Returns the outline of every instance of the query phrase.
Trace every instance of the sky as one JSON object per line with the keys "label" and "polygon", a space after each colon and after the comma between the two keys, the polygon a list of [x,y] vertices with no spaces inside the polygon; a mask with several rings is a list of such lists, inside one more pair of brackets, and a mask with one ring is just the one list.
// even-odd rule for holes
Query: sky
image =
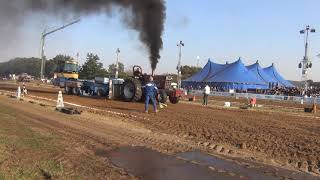
{"label": "sky", "polygon": [[[301,80],[301,70],[297,68],[304,55],[304,35],[299,34],[299,31],[309,25],[319,31],[310,35],[309,42],[309,56],[313,63],[313,68],[309,71],[309,77],[316,81],[320,81],[320,58],[316,56],[320,53],[320,14],[319,10],[320,0],[267,0],[263,1],[251,0],[166,0],[166,15],[165,28],[163,36],[163,47],[158,65],[155,73],[175,73],[178,60],[178,50],[177,43],[181,40],[186,44],[182,49],[182,65],[197,65],[197,56],[200,56],[200,65],[204,66],[209,57],[213,61],[218,63],[233,62],[240,57],[247,66],[259,60],[263,68],[274,63],[279,72],[288,80]],[[121,16],[118,11],[114,11],[111,17],[101,14],[80,17],[81,22],[48,36],[46,40],[45,54],[49,59],[59,54],[65,54],[75,57],[78,52],[80,64],[85,62],[86,54],[90,52],[98,54],[105,67],[115,62],[116,56],[116,49],[120,47],[120,61],[124,63],[127,69],[134,65],[141,65],[146,73],[151,71],[147,50],[139,40],[137,32],[128,29],[120,20]],[[6,46],[0,48],[0,62],[16,57],[39,57],[40,51],[40,33],[47,27],[51,28],[58,27],[71,20],[67,19],[63,20],[36,14],[28,14],[19,29],[20,33],[12,37],[12,41],[8,42]]]}

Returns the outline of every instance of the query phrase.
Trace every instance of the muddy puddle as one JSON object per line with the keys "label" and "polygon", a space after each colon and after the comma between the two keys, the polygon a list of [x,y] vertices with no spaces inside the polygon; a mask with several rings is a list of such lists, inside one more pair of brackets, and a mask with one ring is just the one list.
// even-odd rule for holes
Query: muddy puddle
{"label": "muddy puddle", "polygon": [[116,166],[124,169],[129,173],[135,175],[141,179],[148,180],[195,180],[202,179],[200,180],[225,179],[257,179],[261,180],[268,179],[317,179],[316,177],[303,173],[299,173],[258,164],[235,160],[224,160],[198,151],[182,153],[177,154],[173,156],[166,155],[153,150],[137,146],[133,147],[122,147],[113,151],[105,152],[97,151],[96,155],[101,156],[105,156]]}
{"label": "muddy puddle", "polygon": [[237,158],[226,160],[215,157],[198,151],[189,152],[177,154],[176,157],[184,159],[190,161],[196,162],[202,165],[213,167],[219,171],[223,171],[235,174],[246,179],[255,179],[259,180],[280,179],[317,179],[317,178],[308,174],[300,172],[296,172],[284,169],[266,165],[259,164],[251,161],[244,160]]}

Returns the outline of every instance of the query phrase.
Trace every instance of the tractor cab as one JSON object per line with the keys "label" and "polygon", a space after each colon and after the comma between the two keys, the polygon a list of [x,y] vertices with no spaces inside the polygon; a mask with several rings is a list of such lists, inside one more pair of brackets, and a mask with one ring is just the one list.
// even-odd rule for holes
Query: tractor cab
{"label": "tractor cab", "polygon": [[145,73],[143,73],[141,66],[139,66],[135,65],[134,67],[133,65],[133,76],[134,78],[139,80],[141,83],[143,85],[148,82],[150,75],[148,75]]}
{"label": "tractor cab", "polygon": [[143,76],[142,69],[140,66],[135,65],[134,67],[133,65],[133,76],[138,79],[142,77]]}
{"label": "tractor cab", "polygon": [[69,60],[65,61],[59,61],[55,70],[53,80],[53,85],[58,86],[62,87],[60,88],[65,88],[66,86],[66,82],[69,80],[73,81],[77,81],[79,76],[79,66],[77,61],[73,60]]}
{"label": "tractor cab", "polygon": [[67,61],[63,61],[58,63],[56,70],[54,74],[54,79],[59,78],[74,79],[78,79],[79,67],[78,62],[74,60],[69,60]]}

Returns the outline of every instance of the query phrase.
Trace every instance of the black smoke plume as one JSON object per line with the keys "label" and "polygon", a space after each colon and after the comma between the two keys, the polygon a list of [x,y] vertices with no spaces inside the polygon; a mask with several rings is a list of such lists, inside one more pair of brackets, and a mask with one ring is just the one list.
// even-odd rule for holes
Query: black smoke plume
{"label": "black smoke plume", "polygon": [[166,15],[165,13],[166,9],[164,0],[0,0],[0,24],[6,24],[6,27],[11,27],[20,23],[23,19],[26,13],[34,12],[41,13],[51,16],[62,17],[66,15],[77,16],[103,13],[110,15],[114,7],[118,6],[123,15],[122,18],[124,22],[128,27],[137,31],[140,39],[147,48],[149,52],[152,71],[156,69],[157,64],[160,57],[160,51],[163,45],[162,39],[162,35],[164,28],[164,23]]}

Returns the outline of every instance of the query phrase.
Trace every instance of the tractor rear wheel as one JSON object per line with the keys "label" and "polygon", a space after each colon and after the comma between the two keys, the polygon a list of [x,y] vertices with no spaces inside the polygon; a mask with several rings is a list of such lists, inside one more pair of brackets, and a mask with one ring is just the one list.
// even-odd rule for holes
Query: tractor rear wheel
{"label": "tractor rear wheel", "polygon": [[65,89],[65,93],[69,95],[71,94],[72,90],[71,88],[66,86]]}
{"label": "tractor rear wheel", "polygon": [[179,102],[180,98],[178,97],[174,97],[170,96],[169,99],[172,104],[177,104]]}
{"label": "tractor rear wheel", "polygon": [[159,90],[158,98],[161,103],[166,103],[167,101],[167,94],[165,90]]}
{"label": "tractor rear wheel", "polygon": [[127,78],[123,84],[122,92],[122,96],[124,100],[124,101],[131,102],[136,102],[141,100],[142,94],[142,86],[140,81],[136,79],[132,78],[129,78],[128,80]]}
{"label": "tractor rear wheel", "polygon": [[72,89],[72,94],[75,95],[79,95],[80,91],[79,92],[79,88],[75,87],[73,88]]}

